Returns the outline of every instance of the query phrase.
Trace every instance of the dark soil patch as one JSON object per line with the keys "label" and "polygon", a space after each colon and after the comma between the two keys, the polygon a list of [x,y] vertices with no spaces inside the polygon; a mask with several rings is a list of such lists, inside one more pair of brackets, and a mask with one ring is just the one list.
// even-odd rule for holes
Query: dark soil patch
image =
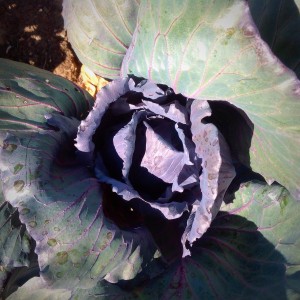
{"label": "dark soil patch", "polygon": [[81,65],[68,42],[63,20],[62,15],[62,0],[0,0],[0,57],[22,62],[50,71],[78,83]]}

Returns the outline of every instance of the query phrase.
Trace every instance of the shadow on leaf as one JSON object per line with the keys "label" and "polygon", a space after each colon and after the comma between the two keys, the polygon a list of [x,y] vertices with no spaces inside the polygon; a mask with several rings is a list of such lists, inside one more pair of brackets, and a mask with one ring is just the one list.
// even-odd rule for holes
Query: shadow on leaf
{"label": "shadow on leaf", "polygon": [[285,270],[285,259],[275,248],[258,230],[256,225],[245,218],[236,215],[220,212],[207,232],[192,246],[192,255],[174,264],[165,273],[148,283],[133,290],[133,294],[144,299],[153,299],[154,297],[168,299],[237,299],[287,299],[286,293]]}

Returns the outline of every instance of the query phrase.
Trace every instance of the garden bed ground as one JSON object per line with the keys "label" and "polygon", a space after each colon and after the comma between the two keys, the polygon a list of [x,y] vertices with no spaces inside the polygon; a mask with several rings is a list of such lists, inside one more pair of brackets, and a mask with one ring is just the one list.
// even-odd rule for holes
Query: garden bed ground
{"label": "garden bed ground", "polygon": [[22,62],[47,70],[64,77],[80,85],[81,85],[80,71],[81,65],[68,42],[62,16],[62,0],[0,0],[0,57]]}

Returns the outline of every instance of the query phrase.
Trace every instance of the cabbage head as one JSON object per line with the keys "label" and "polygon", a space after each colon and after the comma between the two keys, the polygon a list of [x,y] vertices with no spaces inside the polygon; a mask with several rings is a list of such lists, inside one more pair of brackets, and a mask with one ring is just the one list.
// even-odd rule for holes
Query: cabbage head
{"label": "cabbage head", "polygon": [[0,58],[0,288],[5,299],[186,299],[298,299],[300,295],[300,133],[300,38],[299,0],[220,0],[210,1],[136,0],[96,1],[63,0],[63,15],[70,42],[80,60],[96,73],[110,81],[97,95],[95,100],[76,85],[51,73]]}

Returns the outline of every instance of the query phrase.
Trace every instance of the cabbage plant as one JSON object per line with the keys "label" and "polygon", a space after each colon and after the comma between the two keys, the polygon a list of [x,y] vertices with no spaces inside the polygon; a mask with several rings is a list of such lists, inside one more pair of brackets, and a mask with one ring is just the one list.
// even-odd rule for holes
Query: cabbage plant
{"label": "cabbage plant", "polygon": [[95,101],[84,91],[72,83],[43,70],[15,62],[0,59],[0,165],[2,189],[0,201],[0,281],[3,295],[9,299],[162,299],[298,299],[300,295],[300,220],[300,151],[300,126],[299,37],[299,2],[285,0],[277,1],[232,0],[198,1],[140,0],[92,1],[65,0],[63,14],[70,41],[79,58],[96,73],[112,81],[98,93]]}

